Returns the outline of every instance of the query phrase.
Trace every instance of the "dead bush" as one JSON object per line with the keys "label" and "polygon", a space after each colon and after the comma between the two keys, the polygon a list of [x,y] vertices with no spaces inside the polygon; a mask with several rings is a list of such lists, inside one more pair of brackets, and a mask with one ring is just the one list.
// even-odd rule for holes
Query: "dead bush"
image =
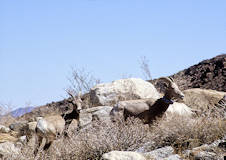
{"label": "dead bush", "polygon": [[214,113],[216,114],[208,114],[208,116],[199,116],[191,118],[177,115],[173,115],[166,118],[164,118],[160,120],[152,126],[151,127],[151,135],[152,133],[151,140],[156,144],[155,148],[166,146],[173,146],[176,150],[177,152],[181,152],[181,151],[186,149],[196,147],[205,144],[211,143],[216,140],[221,139],[226,133],[226,122],[222,117],[220,114]]}
{"label": "dead bush", "polygon": [[83,159],[100,159],[103,154],[110,151],[115,150],[135,150],[143,143],[147,140],[148,133],[149,129],[148,126],[143,125],[140,120],[136,119],[131,119],[126,122],[122,121],[118,121],[115,123],[108,123],[97,121],[92,124],[92,127],[82,130],[78,134],[73,136],[69,139],[67,144],[71,147],[69,155],[74,159],[78,160]]}
{"label": "dead bush", "polygon": [[66,90],[68,94],[69,93],[75,96],[79,94],[80,92],[84,94],[84,93],[88,93],[91,88],[96,85],[100,83],[101,82],[100,79],[95,78],[92,74],[83,68],[82,69],[74,67],[71,67],[71,70],[72,74],[70,78],[68,78],[70,85]]}
{"label": "dead bush", "polygon": [[144,78],[147,80],[151,80],[152,78],[151,73],[149,67],[149,60],[144,56],[143,55],[140,59],[140,69],[142,70]]}
{"label": "dead bush", "polygon": [[[69,137],[62,137],[55,141],[48,151],[41,151],[37,159],[75,160],[100,159],[103,154],[112,150],[127,151],[134,151],[141,147],[145,146],[146,142],[151,142],[145,149],[146,152],[165,146],[170,146],[174,147],[176,152],[180,154],[184,150],[193,148],[204,144],[208,144],[220,139],[226,135],[226,121],[222,117],[220,109],[215,111],[209,110],[203,114],[192,117],[188,117],[172,114],[157,120],[151,126],[145,125],[138,119],[134,119],[132,118],[125,122],[123,120],[119,120],[114,123],[110,123],[97,121],[93,122],[92,125],[78,131],[75,129]],[[34,159],[34,155],[28,144],[21,148],[22,152],[16,159]],[[7,159],[13,159],[12,157]]]}

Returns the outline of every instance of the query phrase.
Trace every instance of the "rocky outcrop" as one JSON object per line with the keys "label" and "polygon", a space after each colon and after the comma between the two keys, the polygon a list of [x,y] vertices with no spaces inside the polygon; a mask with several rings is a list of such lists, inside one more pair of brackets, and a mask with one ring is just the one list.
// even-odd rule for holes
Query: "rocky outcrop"
{"label": "rocky outcrop", "polygon": [[38,117],[45,117],[47,115],[55,113],[56,114],[62,114],[72,110],[73,108],[72,98],[68,98],[61,101],[49,103],[45,105],[37,107],[34,109],[29,113],[24,114],[23,116],[17,118],[21,121],[23,120],[26,121],[35,121],[35,118]]}
{"label": "rocky outcrop", "polygon": [[136,152],[124,151],[112,151],[108,153],[105,153],[102,157],[103,160],[148,160],[141,154]]}
{"label": "rocky outcrop", "polygon": [[215,106],[226,94],[226,92],[221,92],[213,90],[207,89],[202,89],[197,88],[193,89],[189,89],[182,92],[185,94],[184,103],[190,107],[197,109],[202,109],[200,108],[206,109],[211,106]]}
{"label": "rocky outcrop", "polygon": [[166,147],[160,148],[152,151],[150,152],[145,153],[145,155],[150,157],[151,159],[156,160],[160,160],[164,159],[168,160],[172,159],[170,160],[182,160],[182,159],[179,155],[175,154],[174,153],[174,149],[172,147],[168,146]]}
{"label": "rocky outcrop", "polygon": [[222,140],[218,140],[214,142],[211,144],[205,144],[201,146],[194,148],[190,150],[183,151],[184,157],[191,159],[208,160],[215,160],[224,159],[226,155],[225,156],[226,150],[226,138],[225,136]]}
{"label": "rocky outcrop", "polygon": [[175,80],[178,85],[183,90],[191,88],[200,88],[217,90],[226,92],[226,54],[222,54],[211,59],[205,60],[178,73],[171,76],[175,79]]}
{"label": "rocky outcrop", "polygon": [[118,101],[127,100],[137,99],[152,98],[159,98],[159,94],[156,89],[152,84],[141,79],[133,78],[129,78],[131,79],[122,79],[114,81],[111,83],[107,83],[99,84],[92,88],[90,92],[91,103],[95,106],[111,106],[118,102]]}
{"label": "rocky outcrop", "polygon": [[182,160],[182,159],[178,154],[174,154],[174,149],[172,147],[168,146],[166,147],[165,147],[151,151],[152,152],[143,153],[127,151],[112,151],[108,153],[103,154],[102,158],[105,160]]}
{"label": "rocky outcrop", "polygon": [[109,106],[97,106],[99,107],[94,107],[82,110],[81,111],[80,113],[79,124],[80,127],[83,127],[89,124],[94,120],[106,121],[110,121],[110,113],[113,107]]}
{"label": "rocky outcrop", "polygon": [[[199,63],[181,71],[176,74],[169,76],[173,78],[181,90],[184,90],[192,88],[213,89],[213,90],[222,91],[226,92],[226,54],[222,54],[211,59],[205,60]],[[155,84],[155,82],[159,79],[150,80],[153,84]],[[156,85],[156,89],[160,90],[160,86]]]}

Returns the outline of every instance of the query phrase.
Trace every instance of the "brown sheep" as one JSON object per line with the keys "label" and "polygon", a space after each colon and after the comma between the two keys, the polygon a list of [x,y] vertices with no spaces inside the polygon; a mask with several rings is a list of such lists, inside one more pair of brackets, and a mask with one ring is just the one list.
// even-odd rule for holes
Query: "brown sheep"
{"label": "brown sheep", "polygon": [[178,86],[174,82],[172,78],[163,77],[158,79],[158,81],[162,81],[166,84],[166,88],[164,96],[162,98],[156,99],[151,98],[138,100],[123,101],[119,102],[117,106],[114,107],[111,113],[112,116],[117,115],[120,111],[123,115],[125,120],[129,117],[134,116],[132,117],[137,117],[143,120],[145,124],[148,124],[153,122],[157,117],[161,117],[165,112],[168,108],[170,104],[173,104],[173,99],[182,99],[184,98],[184,94],[179,90]]}
{"label": "brown sheep", "polygon": [[71,125],[72,120],[79,120],[79,114],[82,108],[82,106],[81,93],[79,93],[77,97],[73,96],[69,91],[68,93],[71,97],[72,98],[73,108],[72,112],[68,113],[65,113],[61,115],[65,121],[65,136],[67,136],[67,131],[69,127],[70,123]]}

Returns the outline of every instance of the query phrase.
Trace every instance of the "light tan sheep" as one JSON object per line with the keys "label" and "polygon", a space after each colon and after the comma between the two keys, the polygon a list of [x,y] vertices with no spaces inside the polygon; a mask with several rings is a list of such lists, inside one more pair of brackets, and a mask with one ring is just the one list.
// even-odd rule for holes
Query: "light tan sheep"
{"label": "light tan sheep", "polygon": [[39,118],[38,122],[37,120],[36,133],[38,142],[38,146],[36,150],[35,149],[35,154],[37,154],[38,153],[40,149],[47,150],[50,146],[54,140],[55,140],[63,133],[65,126],[65,120],[61,117],[63,116],[58,115],[54,115],[52,116],[48,116],[43,118]]}

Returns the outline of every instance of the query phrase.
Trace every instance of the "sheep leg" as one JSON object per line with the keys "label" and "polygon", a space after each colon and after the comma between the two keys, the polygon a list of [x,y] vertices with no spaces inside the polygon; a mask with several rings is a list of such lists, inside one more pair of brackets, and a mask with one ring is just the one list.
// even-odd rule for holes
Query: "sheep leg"
{"label": "sheep leg", "polygon": [[45,151],[49,149],[49,148],[52,143],[53,142],[48,142],[48,144],[47,142],[43,148],[44,151],[45,149]]}
{"label": "sheep leg", "polygon": [[123,113],[125,122],[127,120],[129,116],[129,112],[126,112],[128,111],[124,109]]}
{"label": "sheep leg", "polygon": [[42,137],[36,135],[35,138],[35,144],[37,144],[37,147],[36,145],[34,152],[34,154],[36,157],[39,151],[40,146],[42,141]]}
{"label": "sheep leg", "polygon": [[35,151],[36,153],[35,154],[35,158],[33,159],[38,160],[39,156],[40,155],[38,155],[41,150],[45,144],[46,142],[46,138],[42,137],[39,137],[38,135],[38,146]]}

